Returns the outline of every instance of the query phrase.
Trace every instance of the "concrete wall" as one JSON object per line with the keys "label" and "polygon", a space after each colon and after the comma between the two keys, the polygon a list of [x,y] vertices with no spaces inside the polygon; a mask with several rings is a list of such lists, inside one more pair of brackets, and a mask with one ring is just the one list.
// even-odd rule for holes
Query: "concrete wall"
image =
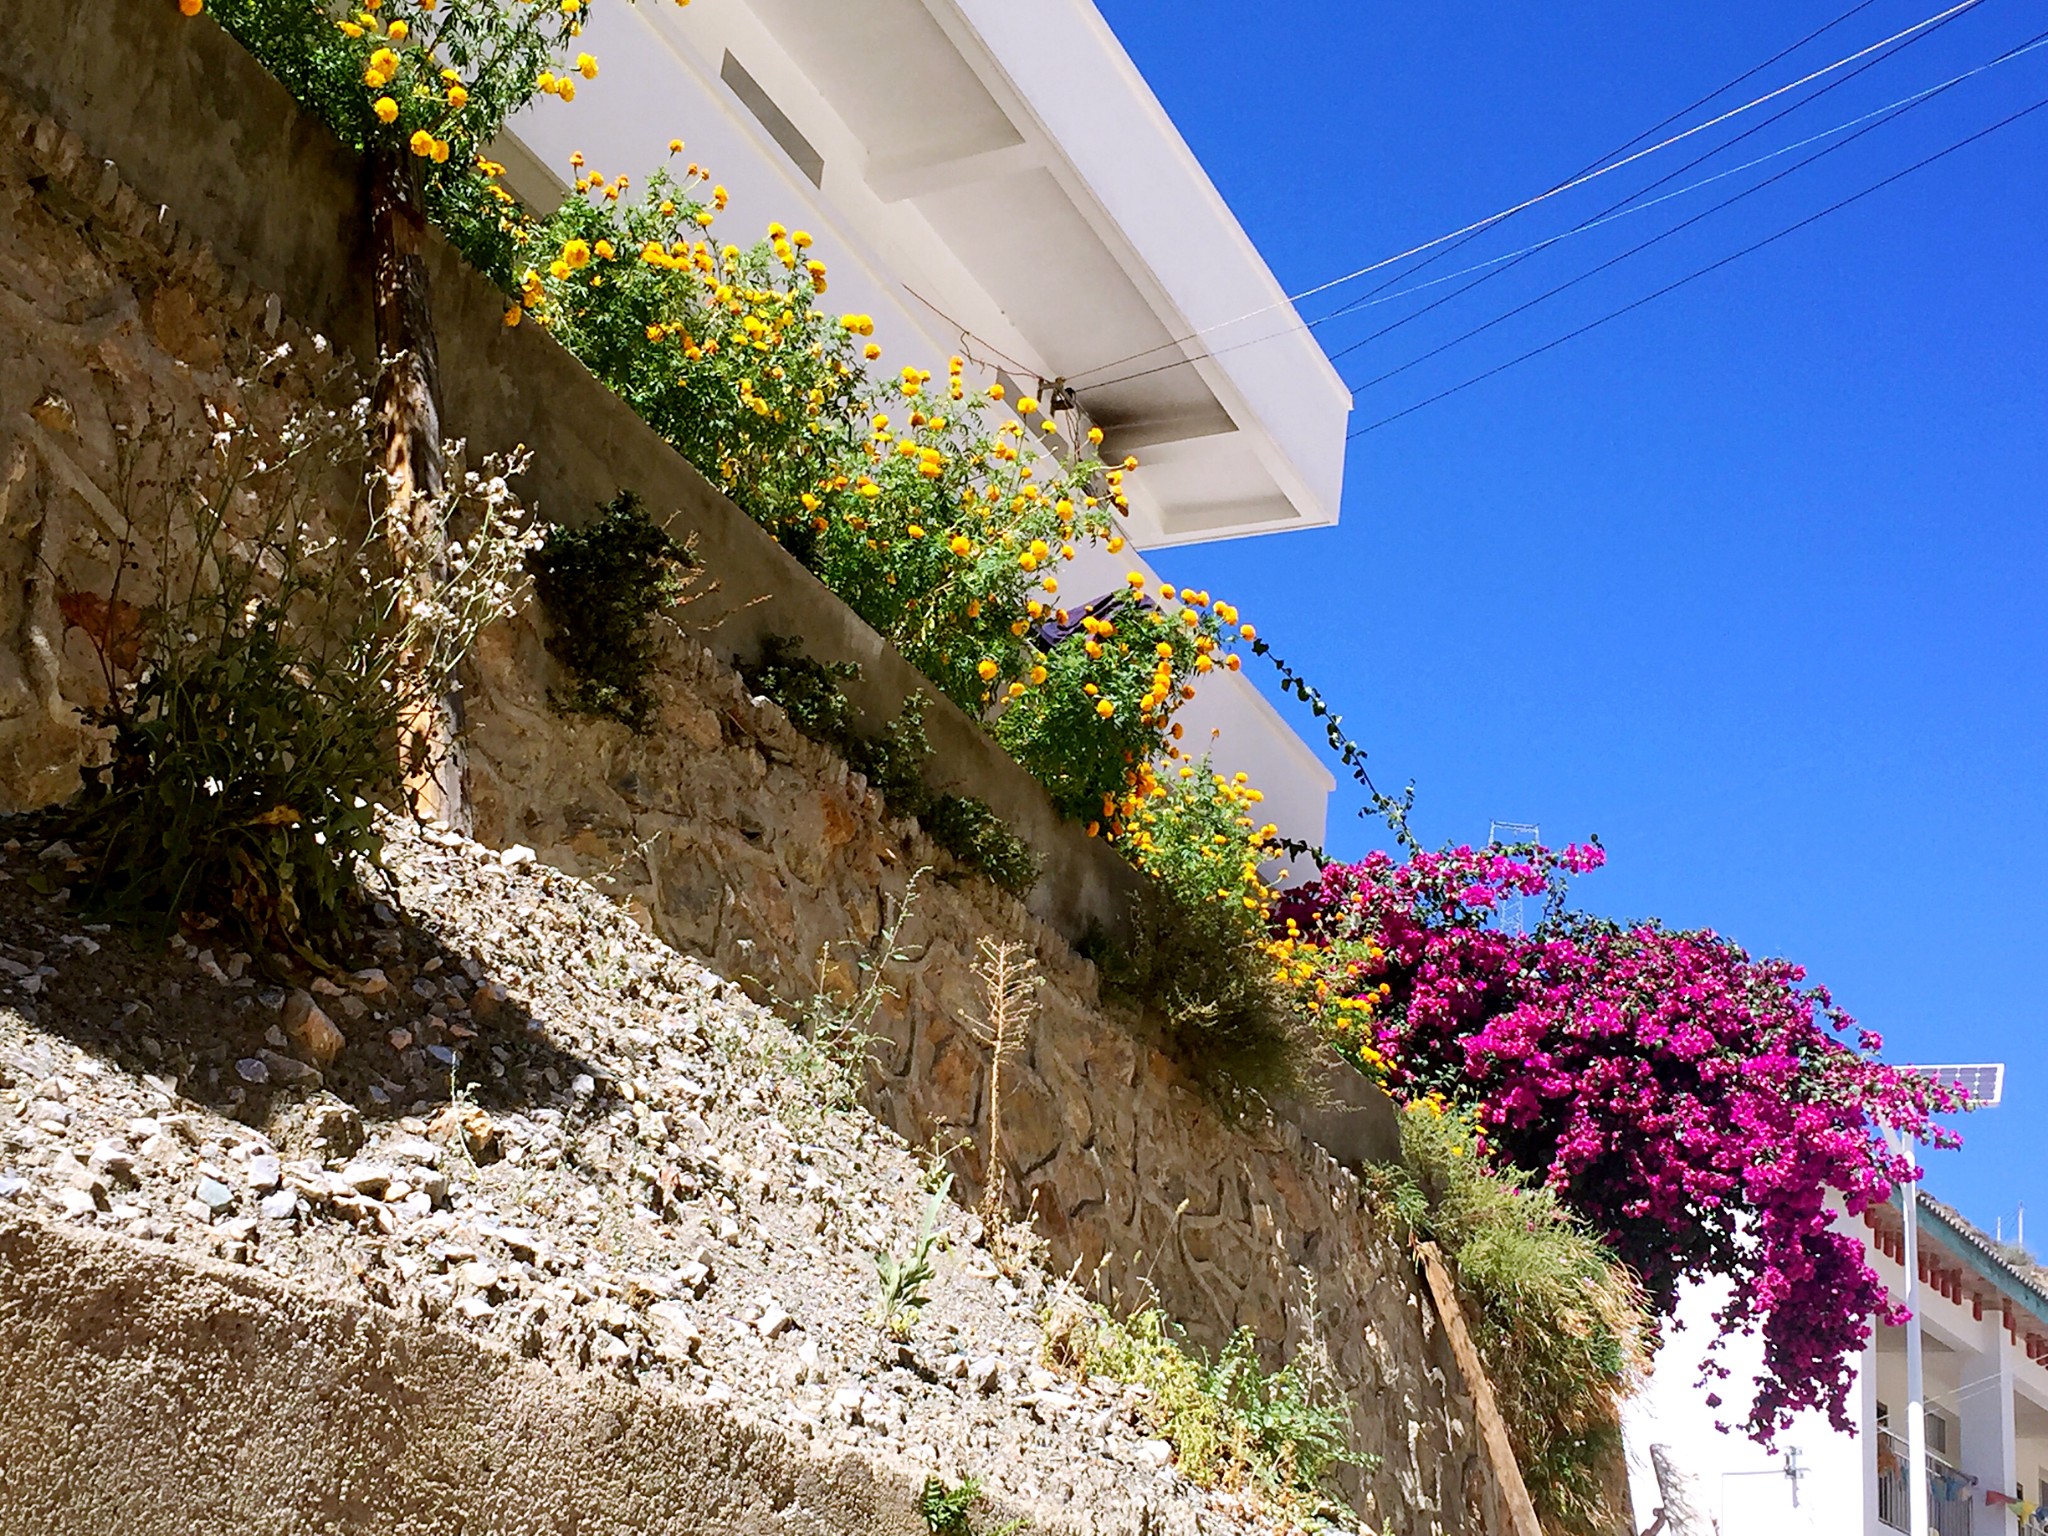
{"label": "concrete wall", "polygon": [[[476,1340],[348,1297],[316,1295],[248,1269],[201,1264],[129,1241],[0,1215],[0,1359],[6,1360],[5,1411],[0,1413],[0,1536],[302,1536],[343,1531],[402,1536],[497,1533],[573,1536],[921,1536],[927,1527],[915,1508],[925,1473],[846,1454],[826,1457],[733,1409],[636,1387],[599,1374],[569,1379]],[[1083,1531],[1034,1511],[1032,1530]]]}
{"label": "concrete wall", "polygon": [[[541,334],[504,329],[498,298],[437,250],[436,286],[451,423],[481,450],[523,441],[537,450],[530,488],[546,512],[584,510],[629,484],[692,530],[720,591],[705,633],[670,641],[655,733],[562,719],[545,706],[549,667],[531,618],[495,628],[477,655],[472,698],[479,832],[612,884],[652,928],[761,990],[796,998],[817,985],[820,949],[833,945],[824,986],[844,986],[850,949],[871,946],[919,867],[936,866],[901,937],[913,958],[894,972],[870,1103],[904,1135],[948,1149],[969,1191],[981,1185],[987,1062],[965,1027],[977,1013],[976,940],[1011,937],[1035,952],[1046,976],[1038,1031],[1006,1095],[1005,1191],[1037,1220],[1058,1266],[1094,1276],[1105,1295],[1158,1300],[1206,1344],[1249,1326],[1273,1358],[1321,1342],[1353,1404],[1356,1447],[1379,1459],[1355,1489],[1388,1529],[1425,1536],[1500,1530],[1496,1497],[1462,1392],[1395,1225],[1366,1202],[1356,1178],[1289,1124],[1226,1122],[1133,1024],[1104,1010],[1093,971],[1064,936],[1115,905],[1132,876],[1106,848],[1076,837],[970,721],[934,708],[935,743],[954,780],[1013,815],[1058,868],[1025,909],[982,881],[945,878],[943,857],[909,825],[892,823],[843,763],[798,737],[777,708],[751,700],[723,658],[765,629],[800,632],[818,653],[862,660],[878,703],[913,686],[903,663]],[[0,85],[34,108],[0,97],[0,545],[0,775],[17,805],[61,799],[90,743],[74,712],[94,691],[92,653],[56,612],[55,586],[104,591],[88,536],[108,503],[116,426],[153,407],[193,411],[198,387],[239,339],[260,340],[304,320],[362,351],[363,297],[350,268],[357,182],[347,161],[224,34],[152,0],[110,0],[91,14],[0,12]]]}

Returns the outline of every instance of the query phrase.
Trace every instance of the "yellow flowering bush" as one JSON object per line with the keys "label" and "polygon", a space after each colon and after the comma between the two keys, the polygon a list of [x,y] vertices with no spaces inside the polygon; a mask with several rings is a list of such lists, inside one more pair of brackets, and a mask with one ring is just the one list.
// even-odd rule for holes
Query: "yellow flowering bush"
{"label": "yellow flowering bush", "polygon": [[802,500],[830,478],[864,406],[865,381],[856,335],[818,312],[824,269],[802,256],[810,237],[784,232],[744,249],[716,243],[710,229],[726,197],[697,166],[659,169],[642,189],[588,167],[578,155],[575,195],[550,219],[521,229],[517,304],[550,331],[708,477],[786,542],[795,542],[810,525]]}
{"label": "yellow flowering bush", "polygon": [[827,271],[807,233],[775,223],[747,247],[721,241],[715,227],[728,198],[699,164],[663,167],[641,188],[576,156],[576,198],[517,235],[525,256],[515,309],[547,327],[967,712],[981,716],[1072,817],[1114,826],[1138,768],[1170,748],[1171,719],[1198,674],[1235,661],[1236,613],[1201,593],[1133,590],[1072,601],[1060,574],[1085,543],[1121,544],[1113,528],[1135,460],[1108,466],[1093,454],[1101,435],[1055,444],[1040,402],[967,385],[963,358],[949,358],[942,378],[916,367],[880,371],[871,317],[826,310]]}
{"label": "yellow flowering bush", "polygon": [[1109,988],[1158,1010],[1173,1046],[1210,1081],[1232,1092],[1286,1093],[1298,1089],[1317,1039],[1296,999],[1291,947],[1272,935],[1277,896],[1261,874],[1275,850],[1276,828],[1258,815],[1263,796],[1242,775],[1217,775],[1205,758],[1160,770],[1141,769],[1118,838],[1119,847],[1149,877],[1129,942],[1095,945],[1095,958]]}
{"label": "yellow flowering bush", "polygon": [[[1103,463],[1100,431],[1062,435],[1042,402],[967,382],[965,361],[882,370],[871,317],[826,308],[827,270],[807,233],[776,223],[743,245],[715,233],[728,194],[672,140],[670,161],[639,186],[575,160],[577,194],[545,220],[532,217],[502,188],[485,148],[510,113],[543,93],[569,102],[599,62],[574,48],[586,0],[210,0],[217,17],[345,141],[417,179],[418,203],[510,297],[506,324],[541,323],[961,707],[982,720],[1069,817],[1113,838],[1153,878],[1126,971],[1181,1034],[1197,1033],[1218,1081],[1271,1087],[1298,1066],[1299,1016],[1289,996],[1288,947],[1268,939],[1272,897],[1257,872],[1278,846],[1249,813],[1257,792],[1185,761],[1176,714],[1208,671],[1239,668],[1238,643],[1265,650],[1233,608],[1202,591],[1148,588],[1141,572],[1114,593],[1067,591],[1070,562],[1090,543],[1116,553],[1134,459]],[[947,834],[1014,890],[1029,885],[1029,858],[982,814]],[[432,395],[430,367],[411,382],[415,398]]]}
{"label": "yellow flowering bush", "polygon": [[1042,781],[1063,813],[1114,834],[1143,802],[1152,766],[1180,762],[1182,729],[1173,716],[1194,695],[1196,678],[1222,667],[1235,670],[1240,663],[1229,647],[1238,634],[1236,610],[1203,592],[1164,585],[1149,593],[1142,573],[1131,572],[1125,589],[1076,612],[1056,612],[1052,624],[1039,628],[1030,688],[1021,690],[995,724],[995,734],[1018,760]]}
{"label": "yellow flowering bush", "polygon": [[208,0],[205,8],[347,144],[359,150],[398,149],[419,161],[425,205],[433,218],[479,267],[501,283],[511,280],[514,202],[496,181],[504,170],[483,153],[508,116],[540,94],[573,100],[577,79],[595,76],[597,63],[586,53],[571,61],[568,50],[583,28],[584,0]]}

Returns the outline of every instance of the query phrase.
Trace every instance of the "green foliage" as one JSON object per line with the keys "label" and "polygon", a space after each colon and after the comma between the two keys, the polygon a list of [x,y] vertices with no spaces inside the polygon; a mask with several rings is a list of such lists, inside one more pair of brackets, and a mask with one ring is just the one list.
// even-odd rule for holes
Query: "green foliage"
{"label": "green foliage", "polygon": [[822,663],[809,656],[792,636],[770,635],[763,638],[758,660],[740,663],[740,674],[754,693],[777,702],[804,736],[847,755],[856,735],[852,705],[841,686],[858,678],[860,669],[854,663]]}
{"label": "green foliage", "polygon": [[394,778],[397,720],[391,696],[361,687],[342,657],[325,655],[285,634],[260,613],[252,626],[224,625],[194,643],[153,625],[141,674],[106,717],[116,733],[109,759],[90,772],[73,831],[97,861],[87,903],[116,921],[161,926],[186,915],[221,924],[236,942],[273,948],[345,940],[358,860],[375,860],[381,848],[369,800]]}
{"label": "green foliage", "polygon": [[983,1491],[980,1479],[970,1475],[956,1485],[949,1485],[936,1476],[927,1479],[919,1499],[919,1510],[931,1536],[973,1536],[971,1513],[981,1500]]}
{"label": "green foliage", "polygon": [[[464,474],[436,512],[464,535],[443,582],[423,601],[397,573],[393,531],[378,517],[352,542],[329,531],[366,484],[365,403],[287,405],[283,395],[244,379],[222,401],[209,402],[207,430],[193,433],[157,419],[124,440],[120,467],[126,540],[104,551],[117,576],[108,594],[69,593],[66,611],[99,649],[108,700],[98,719],[112,730],[111,750],[68,815],[68,833],[96,862],[84,897],[96,909],[125,922],[217,928],[236,943],[322,954],[345,943],[359,870],[380,852],[371,800],[396,778],[399,724],[446,688],[478,629],[509,606],[525,539],[510,529],[517,512],[500,475]],[[283,350],[259,360],[265,377],[285,376]]]}
{"label": "green foliage", "polygon": [[948,1174],[928,1199],[918,1233],[906,1255],[886,1251],[874,1255],[880,1290],[876,1317],[890,1338],[900,1341],[908,1339],[918,1313],[929,1303],[928,1288],[936,1277],[931,1257],[937,1242],[935,1226],[950,1190],[951,1178]]}
{"label": "green foliage", "polygon": [[840,753],[883,796],[893,814],[916,818],[926,832],[967,870],[983,875],[1021,899],[1037,881],[1038,867],[1028,848],[983,802],[967,797],[934,793],[924,780],[930,751],[923,724],[924,699],[912,696],[896,719],[876,735],[865,735],[856,728],[853,708],[841,685],[860,675],[853,663],[824,664],[810,657],[791,637],[766,636],[758,661],[741,664],[742,676],[756,693],[780,703],[802,734]]}
{"label": "green foliage", "polygon": [[559,708],[614,718],[643,734],[650,727],[655,701],[648,682],[658,652],[652,620],[682,600],[693,561],[684,545],[651,521],[637,495],[626,490],[605,507],[598,520],[578,528],[555,526],[528,561],[535,587],[554,627],[546,647],[572,673],[574,684],[556,699]]}
{"label": "green foliage", "polygon": [[1314,1514],[1330,1507],[1325,1481],[1339,1464],[1365,1465],[1348,1447],[1349,1414],[1341,1398],[1303,1356],[1270,1373],[1259,1363],[1254,1335],[1241,1329],[1213,1359],[1189,1345],[1160,1310],[1152,1307],[1122,1320],[1100,1307],[1075,1303],[1064,1306],[1048,1321],[1047,1362],[1078,1377],[1103,1376],[1145,1387],[1143,1413],[1156,1433],[1173,1445],[1180,1471],[1199,1486],[1259,1491],[1289,1513]]}
{"label": "green foliage", "polygon": [[1600,1470],[1619,1451],[1619,1408],[1643,1368],[1650,1323],[1638,1283],[1546,1188],[1532,1186],[1524,1173],[1491,1162],[1470,1119],[1433,1099],[1404,1106],[1401,1127],[1405,1168],[1372,1170],[1381,1191],[1414,1230],[1438,1242],[1455,1262],[1482,1357],[1500,1398],[1526,1482],[1547,1531],[1556,1536],[1597,1536],[1612,1529],[1618,1513],[1608,1507]]}
{"label": "green foliage", "polygon": [[1037,883],[1040,866],[1027,845],[983,802],[972,797],[945,794],[934,798],[919,820],[933,840],[952,854],[963,867],[981,874],[1010,894],[1023,900]]}

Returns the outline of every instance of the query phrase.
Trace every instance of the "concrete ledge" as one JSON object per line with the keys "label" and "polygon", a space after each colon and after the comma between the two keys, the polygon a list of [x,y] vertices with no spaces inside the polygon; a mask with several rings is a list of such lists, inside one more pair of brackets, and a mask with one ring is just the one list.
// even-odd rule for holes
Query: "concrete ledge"
{"label": "concrete ledge", "polygon": [[567,1379],[472,1339],[357,1300],[302,1291],[253,1270],[205,1265],[128,1239],[0,1216],[0,1395],[0,1536],[193,1536],[359,1532],[387,1536],[477,1536],[504,1532],[626,1536],[919,1536],[927,1529],[915,1509],[923,1474],[843,1454],[828,1458],[736,1412],[593,1376]]}
{"label": "concrete ledge", "polygon": [[[1072,942],[1095,926],[1121,928],[1140,877],[1112,850],[1057,814],[1043,789],[974,721],[941,696],[884,640],[536,326],[504,327],[505,300],[437,236],[429,247],[447,429],[482,453],[527,445],[534,461],[520,488],[547,517],[575,523],[628,487],[682,536],[691,536],[719,591],[691,609],[704,641],[725,657],[754,655],[766,633],[795,634],[819,660],[856,662],[863,672],[848,694],[871,726],[893,719],[913,692],[925,695],[934,788],[980,797],[1038,854],[1044,872],[1027,905]],[[93,4],[0,7],[0,84],[66,130],[49,157],[98,175],[103,159],[144,199],[168,212],[152,226],[174,256],[208,246],[224,280],[277,294],[283,314],[360,359],[373,357],[361,166],[321,123],[300,112],[281,85],[207,16],[186,20],[168,0],[93,0]]]}

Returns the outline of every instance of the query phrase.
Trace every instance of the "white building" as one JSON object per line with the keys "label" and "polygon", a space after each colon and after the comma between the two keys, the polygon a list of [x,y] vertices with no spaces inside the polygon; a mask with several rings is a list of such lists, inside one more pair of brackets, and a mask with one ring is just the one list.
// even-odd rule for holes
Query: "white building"
{"label": "white building", "polygon": [[[582,42],[601,60],[601,78],[568,106],[544,99],[516,121],[506,158],[513,186],[532,202],[552,178],[559,195],[572,151],[642,184],[677,136],[732,194],[726,228],[761,230],[772,218],[810,230],[831,270],[833,305],[874,315],[888,361],[934,368],[953,354],[1044,399],[1069,401],[1068,427],[1102,426],[1107,457],[1139,456],[1126,553],[1074,568],[1067,592],[1110,591],[1133,564],[1130,551],[1333,524],[1338,518],[1349,392],[1090,0],[699,0],[600,5]],[[1333,777],[1244,676],[1217,672],[1184,714],[1191,746],[1214,740],[1218,767],[1250,774],[1283,834],[1321,842]]]}
{"label": "white building", "polygon": [[[1908,1529],[1905,1436],[1905,1330],[1880,1327],[1858,1363],[1851,1403],[1856,1432],[1842,1435],[1817,1414],[1804,1414],[1768,1453],[1738,1433],[1719,1433],[1714,1421],[1740,1422],[1761,1358],[1754,1340],[1732,1341],[1723,1358],[1734,1374],[1716,1390],[1727,1400],[1719,1410],[1707,1406],[1698,1367],[1721,1293],[1703,1288],[1684,1297],[1679,1314],[1685,1326],[1660,1350],[1653,1378],[1624,1416],[1633,1500],[1640,1528],[1675,1490],[1697,1517],[1690,1531],[1674,1507],[1665,1530],[1672,1536],[1883,1536]],[[2048,1529],[2040,1511],[2048,1502],[2048,1277],[1923,1193],[1918,1210],[1925,1395],[1930,1474],[1929,1529],[1936,1536],[2019,1536]],[[1895,1302],[1904,1297],[1902,1208],[1894,1203],[1841,1223],[1862,1238],[1866,1255]],[[1660,1487],[1655,1460],[1690,1487]]]}

